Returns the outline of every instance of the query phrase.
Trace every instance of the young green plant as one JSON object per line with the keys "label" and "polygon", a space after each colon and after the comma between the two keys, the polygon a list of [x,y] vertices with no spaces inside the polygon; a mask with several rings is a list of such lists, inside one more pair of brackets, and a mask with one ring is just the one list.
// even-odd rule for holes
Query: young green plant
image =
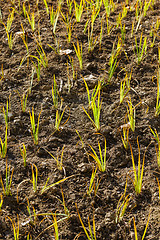
{"label": "young green plant", "polygon": [[[98,91],[97,94],[93,96],[91,103],[91,107],[93,115],[94,121],[91,117],[87,111],[82,107],[84,111],[92,123],[95,127],[98,132],[100,129],[100,113],[102,104],[102,100],[100,100],[100,86],[97,87]],[[89,97],[89,93],[88,93],[88,97]],[[98,97],[95,96],[97,95]],[[88,89],[87,91],[88,92]]]}
{"label": "young green plant", "polygon": [[16,222],[13,220],[8,216],[7,216],[10,221],[11,221],[13,229],[14,240],[19,240],[19,218],[17,213],[17,225]]}
{"label": "young green plant", "polygon": [[38,145],[38,138],[39,130],[39,126],[40,114],[41,116],[42,108],[39,114],[38,118],[37,129],[36,127],[34,113],[34,109],[32,106],[32,112],[29,111],[30,118],[31,124],[31,132],[34,142],[35,145]]}
{"label": "young green plant", "polygon": [[156,146],[155,147],[156,151],[157,159],[158,168],[160,169],[160,140],[157,130],[155,129],[153,130],[150,126],[151,133],[153,134],[154,138],[157,142],[158,144],[158,150]]}
{"label": "young green plant", "polygon": [[58,105],[58,98],[59,94],[57,84],[55,78],[55,74],[54,76],[54,81],[52,85],[52,96],[54,108],[57,109]]}
{"label": "young green plant", "polygon": [[135,107],[133,107],[131,100],[131,99],[130,97],[130,101],[127,101],[128,105],[127,112],[129,113],[127,113],[130,125],[131,130],[134,132],[135,130],[135,118],[136,112]]}
{"label": "young green plant", "polygon": [[76,21],[79,22],[80,22],[83,11],[83,2],[85,1],[81,0],[79,5],[75,0],[74,0],[75,12]]}
{"label": "young green plant", "polygon": [[7,160],[6,158],[6,166],[5,181],[5,185],[2,179],[2,175],[0,180],[1,184],[3,193],[5,196],[13,195],[11,194],[11,190],[12,180],[14,168],[11,172],[10,167],[11,169],[10,164],[8,168]]}
{"label": "young green plant", "polygon": [[120,198],[117,205],[116,214],[115,222],[116,224],[122,220],[130,201],[132,197],[131,197],[129,193],[126,197],[127,182],[127,177],[126,180],[125,188],[124,192]]}
{"label": "young green plant", "polygon": [[[135,240],[139,240],[138,236],[137,231],[135,220],[134,216],[133,218],[134,228]],[[143,233],[143,235],[141,239],[142,240],[144,240],[147,230],[149,222],[150,216],[150,214],[149,214],[147,222],[145,229]]]}
{"label": "young green plant", "polygon": [[138,45],[136,36],[135,35],[135,40],[137,55],[135,52],[135,54],[137,57],[137,63],[140,64],[144,57],[145,54],[146,56],[147,48],[147,37],[144,38],[144,41],[142,45],[142,41],[143,35],[141,32],[140,42],[139,40],[139,45]]}
{"label": "young green plant", "polygon": [[156,110],[155,115],[156,117],[159,116],[160,112],[160,68],[158,68],[157,81],[157,97],[156,106]]}
{"label": "young green plant", "polygon": [[1,158],[5,158],[7,153],[7,144],[8,132],[7,125],[6,127],[5,134],[5,138],[4,143],[0,137],[0,144],[1,142],[0,149],[0,156]]}
{"label": "young green plant", "polygon": [[80,69],[82,70],[83,69],[83,65],[82,58],[83,57],[82,54],[82,43],[80,44],[77,38],[77,48],[73,42],[73,44],[75,51],[79,61]]}
{"label": "young green plant", "polygon": [[[86,236],[88,240],[94,240],[98,239],[96,237],[96,230],[95,223],[94,212],[93,215],[93,226],[91,226],[90,220],[88,215],[88,227],[86,228],[83,222],[81,217],[76,203],[75,203],[79,219],[84,231]],[[81,233],[76,236],[78,237],[82,234]]]}
{"label": "young green plant", "polygon": [[19,147],[21,155],[23,159],[24,167],[26,167],[26,148],[24,142],[23,144],[23,149],[20,147]]}
{"label": "young green plant", "polygon": [[106,145],[106,137],[105,139],[104,154],[102,154],[102,150],[99,142],[98,140],[99,153],[99,157],[96,152],[91,145],[89,145],[92,151],[93,152],[89,152],[89,154],[95,161],[98,167],[101,172],[105,172],[106,168],[106,156],[107,152]]}
{"label": "young green plant", "polygon": [[130,146],[132,161],[133,170],[134,174],[134,179],[133,183],[134,185],[135,191],[137,195],[141,193],[142,187],[143,177],[144,169],[145,153],[144,153],[143,157],[143,161],[141,166],[140,157],[140,150],[138,138],[137,136],[138,154],[139,152],[138,159],[138,172],[136,169],[133,153],[131,145]]}

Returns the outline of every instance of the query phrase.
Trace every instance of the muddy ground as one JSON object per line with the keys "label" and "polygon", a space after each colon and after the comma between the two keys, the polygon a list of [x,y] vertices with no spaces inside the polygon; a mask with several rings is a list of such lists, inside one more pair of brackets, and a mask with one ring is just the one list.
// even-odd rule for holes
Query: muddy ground
{"label": "muddy ground", "polygon": [[[120,25],[117,27],[116,19],[123,8],[123,1],[115,1],[115,9],[110,13],[109,22],[112,26],[111,33],[107,34],[107,26],[104,6],[102,6],[94,25],[93,39],[96,39],[95,45],[91,52],[88,51],[88,33],[83,31],[90,14],[84,9],[80,23],[77,23],[74,14],[71,21],[74,25],[70,43],[66,40],[67,33],[66,26],[62,20],[62,14],[59,15],[55,36],[42,0],[38,4],[39,14],[36,5],[36,1],[25,1],[26,9],[30,3],[30,12],[35,12],[35,31],[33,32],[27,18],[22,12],[22,5],[24,1],[20,1],[20,8],[17,1],[13,4],[9,1],[0,0],[1,13],[0,36],[0,64],[1,68],[0,95],[1,113],[0,118],[1,126],[0,133],[4,142],[5,124],[3,114],[3,105],[6,110],[6,103],[9,99],[8,145],[6,157],[0,159],[1,176],[5,185],[6,158],[9,165],[14,169],[10,195],[5,197],[1,185],[0,190],[3,196],[3,202],[0,214],[0,239],[13,239],[13,228],[9,217],[16,222],[19,218],[20,239],[41,239],[54,239],[54,230],[52,213],[57,213],[57,220],[66,219],[58,222],[59,239],[67,240],[80,239],[87,239],[79,219],[76,204],[84,224],[88,230],[88,215],[92,226],[93,214],[95,221],[97,239],[101,240],[108,239],[134,239],[134,231],[133,216],[136,222],[138,237],[142,236],[150,213],[150,218],[145,239],[160,239],[159,229],[160,225],[160,210],[157,177],[160,182],[160,176],[156,158],[155,141],[149,127],[155,128],[159,133],[160,127],[160,118],[155,116],[155,112],[157,88],[157,73],[159,65],[158,49],[159,45],[159,28],[155,31],[155,26],[160,14],[160,3],[155,0],[147,12],[146,16],[142,18],[136,31],[138,22],[135,17],[135,3],[131,1],[126,5],[128,12],[122,21],[126,28],[126,33],[121,52],[118,57],[118,65],[110,82],[108,82],[109,60],[113,46],[121,35]],[[126,151],[121,139],[122,130],[121,126],[127,123],[127,102],[131,98],[136,110],[136,118],[135,131],[129,130],[129,141],[132,147],[137,167],[138,155],[137,136],[139,140],[141,156],[141,163],[145,152],[144,172],[142,190],[138,196],[135,192],[133,183],[134,179],[130,146]],[[89,143],[98,152],[98,140],[104,150],[104,137],[106,138],[107,150],[107,159],[106,170],[102,173],[97,169],[96,181],[100,181],[96,197],[93,190],[89,197],[87,193],[93,167],[97,168],[95,162],[88,154],[90,150]],[[99,134],[85,113],[83,108],[92,115],[92,111],[88,109],[88,102],[87,93],[83,78],[85,79],[91,93],[100,80],[101,82],[101,96],[102,102]],[[59,92],[58,110],[62,112],[65,107],[65,110],[59,130],[55,131],[54,127],[56,112],[53,103],[51,91],[55,76]],[[35,58],[27,56],[33,55],[38,57],[36,39],[41,42],[48,61],[48,67],[41,66],[40,80],[38,81],[34,66],[37,62]],[[127,184],[126,197],[129,193],[130,200],[122,220],[117,223],[115,220],[118,201],[124,192],[127,178]],[[147,37],[147,52],[140,64],[137,64],[135,37],[139,40],[143,31],[143,37]],[[38,146],[34,144],[32,135],[29,111],[31,111],[34,106],[36,124],[41,109]],[[13,35],[13,49],[9,49],[5,28],[2,22],[6,24],[8,16],[14,7],[15,11],[11,31]],[[131,74],[131,88],[124,100],[120,105],[120,84],[127,74]],[[81,71],[73,44],[77,44],[77,39],[83,46],[83,68]],[[38,189],[36,194],[33,190],[31,165],[35,164],[38,170]],[[48,184],[54,183],[68,176],[72,176],[62,183],[58,184],[41,195],[41,190],[50,176]],[[49,155],[48,151],[56,157],[61,155],[64,146],[63,163],[63,169],[59,171],[55,160]],[[30,89],[27,101],[26,111],[22,113],[20,97]],[[25,168],[19,148],[23,142],[26,146],[27,158],[27,165]],[[21,23],[25,32],[29,51],[28,55],[23,41],[19,32],[22,32]],[[102,17],[104,19],[101,47],[99,41],[101,22]],[[69,11],[65,0],[60,8],[65,15]],[[56,1],[49,1],[47,5],[57,7]],[[73,59],[75,75],[73,80],[73,70],[69,60]],[[63,194],[68,214],[66,218],[63,201]],[[55,38],[59,45],[59,49],[56,49]],[[76,130],[82,138],[84,146],[81,142]],[[26,208],[30,205],[31,216]],[[155,34],[151,37],[151,28]],[[134,28],[132,34],[132,25],[134,21]],[[52,46],[56,51],[49,47],[48,43]]]}

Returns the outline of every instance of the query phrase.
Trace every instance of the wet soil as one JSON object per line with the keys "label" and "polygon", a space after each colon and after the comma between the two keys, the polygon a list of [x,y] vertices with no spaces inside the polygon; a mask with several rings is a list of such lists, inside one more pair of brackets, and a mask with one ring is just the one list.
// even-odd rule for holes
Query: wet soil
{"label": "wet soil", "polygon": [[[39,0],[38,9],[35,1],[20,1],[6,1],[0,0],[1,15],[0,32],[0,64],[1,68],[0,77],[0,103],[1,107],[0,124],[0,135],[3,142],[5,135],[5,125],[3,113],[3,106],[6,110],[7,99],[9,103],[7,155],[0,159],[0,169],[2,180],[5,186],[6,170],[6,161],[11,170],[14,169],[10,196],[5,196],[1,183],[0,190],[3,197],[3,202],[0,214],[0,239],[13,239],[13,227],[11,221],[15,224],[19,223],[20,234],[19,239],[50,239],[54,239],[54,219],[52,215],[56,213],[58,223],[59,239],[67,240],[80,239],[87,239],[78,216],[78,210],[84,224],[88,231],[88,215],[92,227],[94,218],[97,239],[134,239],[134,231],[133,216],[135,220],[138,234],[141,240],[149,216],[149,222],[145,239],[160,240],[160,203],[157,178],[160,182],[160,174],[157,164],[155,147],[156,143],[149,127],[156,129],[159,134],[160,127],[160,118],[156,117],[157,73],[159,65],[159,28],[156,30],[156,23],[160,23],[160,2],[155,0],[139,23],[135,16],[135,2],[130,1],[126,4],[127,14],[122,20],[122,25],[125,25],[126,33],[117,62],[117,67],[110,81],[108,81],[109,61],[113,47],[121,36],[121,27],[117,25],[116,21],[124,5],[123,1],[115,1],[115,9],[110,13],[109,24],[112,28],[108,34],[105,10],[103,5],[94,23],[93,38],[93,49],[88,50],[88,29],[85,24],[92,14],[84,8],[81,20],[78,24],[72,9],[73,15],[68,15],[73,26],[70,44],[67,38],[67,30],[62,14],[67,16],[68,8],[65,0],[62,4],[55,35],[49,19],[43,1]],[[130,145],[126,151],[123,145],[120,134],[123,130],[123,125],[128,123],[127,111],[130,98],[136,110],[135,132],[129,129],[129,141],[132,148],[136,166],[138,161],[138,152],[137,137],[139,141],[141,156],[141,164],[145,153],[144,172],[141,194],[136,194],[133,183],[134,177]],[[91,111],[88,107],[88,97],[85,85],[84,78],[91,94],[96,86],[101,80],[101,96],[102,102],[100,118],[100,130],[98,135],[95,127],[85,113],[83,108],[93,116]],[[99,181],[98,191],[93,190],[89,196],[87,193],[93,169],[96,169],[96,163],[89,154],[91,145],[99,155],[98,140],[104,153],[105,144],[104,139],[106,139],[107,158],[106,169],[103,173],[97,169],[95,184]],[[135,37],[139,40],[143,31],[143,39],[147,36],[147,53],[138,65],[136,52]],[[35,68],[38,59],[30,56],[40,57],[36,49],[41,50],[37,42],[41,44],[48,60],[48,64],[45,68],[41,63],[40,79],[38,80]],[[6,32],[3,23],[7,24],[7,19],[13,8],[15,9],[13,22],[11,28],[13,39],[13,49],[9,49]],[[126,195],[130,199],[122,220],[116,221],[116,211],[118,202],[123,203],[122,197],[126,188]],[[37,123],[40,110],[38,145],[34,144],[31,128],[30,115],[33,106],[35,116],[35,122]],[[124,100],[120,105],[120,85],[126,74],[131,75],[130,89]],[[23,2],[24,2],[27,10],[35,13],[35,31],[32,30],[30,25],[22,10]],[[77,45],[77,40],[82,43],[83,55],[83,69],[80,68],[73,44]],[[55,77],[59,92],[58,109],[53,106],[52,87]],[[59,129],[55,130],[55,121],[57,109],[61,113],[65,110]],[[41,191],[49,178],[48,186],[67,177],[71,177],[52,187],[43,193]],[[25,168],[19,147],[25,143],[27,155]],[[23,94],[29,91],[25,112],[22,111],[21,100]],[[33,191],[33,175],[32,168],[35,174],[36,166],[38,171],[37,191]],[[63,150],[63,167],[61,171],[58,167],[55,160],[48,152],[60,160]],[[23,25],[25,38],[28,44],[28,54],[22,38],[22,26]],[[48,1],[49,7],[53,5],[54,12],[57,7],[56,1]],[[103,18],[103,32],[101,45],[100,38],[101,22]]]}

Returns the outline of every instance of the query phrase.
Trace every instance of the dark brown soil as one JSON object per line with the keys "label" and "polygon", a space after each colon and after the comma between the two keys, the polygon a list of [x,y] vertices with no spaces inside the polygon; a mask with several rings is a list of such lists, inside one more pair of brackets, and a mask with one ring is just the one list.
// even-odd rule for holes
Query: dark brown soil
{"label": "dark brown soil", "polygon": [[[88,29],[84,32],[86,21],[91,17],[91,12],[84,9],[80,23],[76,22],[73,3],[71,24],[74,24],[70,43],[68,43],[66,26],[63,21],[62,13],[66,16],[68,9],[66,1],[63,1],[57,25],[55,36],[43,1],[39,0],[38,9],[36,5],[37,0],[19,1],[0,0],[1,19],[0,28],[0,65],[1,69],[0,76],[0,98],[1,110],[0,121],[1,125],[0,136],[4,142],[5,125],[2,108],[6,108],[6,103],[9,99],[8,145],[6,157],[0,159],[1,176],[5,185],[6,159],[12,170],[14,168],[11,190],[11,195],[5,197],[1,184],[0,191],[3,196],[3,202],[0,214],[0,239],[13,239],[13,229],[10,218],[16,223],[19,218],[20,239],[47,239],[54,239],[53,218],[51,214],[56,212],[58,224],[59,240],[87,239],[78,216],[76,204],[84,224],[88,231],[88,215],[92,226],[94,214],[97,240],[112,239],[135,239],[133,219],[134,216],[139,238],[141,240],[149,215],[150,217],[145,239],[160,239],[159,229],[160,225],[160,204],[157,177],[160,182],[160,173],[157,166],[155,144],[149,126],[160,132],[160,118],[155,116],[155,112],[157,88],[157,73],[160,61],[158,53],[159,41],[159,28],[155,30],[156,22],[160,23],[160,5],[159,0],[154,0],[136,30],[138,22],[135,16],[136,1],[129,1],[128,5],[123,1],[115,1],[115,9],[110,13],[109,22],[113,27],[109,35],[107,31],[107,27],[105,9],[103,4],[94,24],[93,40],[97,38],[95,45],[91,52],[88,51]],[[139,139],[141,158],[141,163],[145,152],[144,173],[142,191],[138,196],[135,192],[133,182],[134,178],[130,147],[125,151],[122,142],[120,132],[122,133],[121,126],[127,122],[127,102],[130,98],[136,109],[136,123],[135,132],[129,131],[129,139],[137,167],[138,155],[137,137]],[[104,136],[107,143],[107,162],[106,171],[102,173],[97,169],[96,179],[100,180],[99,188],[96,195],[93,190],[90,196],[86,195],[95,161],[87,154],[90,150],[89,143],[98,152],[98,140],[104,150]],[[96,129],[83,110],[89,111],[87,93],[83,79],[85,78],[91,93],[100,80],[102,85],[101,94],[102,104],[100,122],[100,134],[96,134]],[[121,28],[117,25],[116,20],[125,3],[128,14],[123,18],[122,23],[126,28],[126,34],[121,53],[118,57],[119,62],[112,79],[108,83],[109,60],[114,43],[117,47],[118,39],[121,35]],[[53,103],[51,91],[54,80],[54,74],[59,91],[59,100],[58,109],[62,111],[66,107],[60,128],[56,132],[54,127],[56,112]],[[39,57],[37,51],[38,47],[37,40],[41,43],[48,60],[48,67],[41,66],[40,81],[38,81],[33,62],[37,65],[37,59],[27,56],[32,55]],[[131,198],[122,220],[116,224],[116,211],[118,202],[125,190],[126,178],[127,182],[126,197],[129,193]],[[29,111],[34,107],[36,124],[41,109],[38,146],[34,144],[31,132],[31,127]],[[147,52],[140,64],[137,64],[135,37],[139,40],[143,31],[143,39],[147,36]],[[119,104],[120,92],[120,83],[125,78],[126,72],[131,75],[131,88],[121,105]],[[5,28],[3,24],[7,25],[7,19],[13,8],[15,9],[13,22],[10,31],[13,35],[13,49],[9,49]],[[33,32],[27,18],[23,15],[22,7],[24,1],[27,10],[30,4],[30,13],[35,12],[35,31]],[[83,46],[83,69],[80,70],[78,59],[75,52],[73,44],[77,45],[77,39]],[[38,170],[38,189],[36,194],[33,190],[31,167],[34,163]],[[28,95],[26,111],[22,112],[19,94],[22,96],[30,87],[32,92]],[[70,176],[67,180],[51,188],[42,195],[41,190],[50,176],[48,184],[53,184],[64,178]],[[60,158],[64,146],[63,165],[63,171],[58,170],[55,160],[46,152]],[[26,146],[27,156],[27,166],[24,167],[19,147],[23,142]],[[22,23],[30,51],[28,55],[20,34],[22,30],[21,25]],[[103,20],[103,34],[101,47],[99,41],[102,16]],[[47,5],[55,10],[58,2],[49,0]],[[55,39],[58,41],[60,52],[56,53],[49,45],[56,49]],[[62,195],[64,194],[65,205],[69,212],[66,218]],[[73,71],[69,59],[73,59],[75,77],[73,80]],[[153,28],[156,37],[152,47],[153,36],[150,35]],[[27,209],[28,202],[30,206],[31,218]],[[76,131],[78,131],[83,141],[84,147]],[[132,25],[134,21],[134,27],[132,35]],[[61,99],[63,103],[62,108],[60,103]],[[36,214],[36,220],[34,216],[34,210]],[[68,54],[65,50],[70,50]]]}

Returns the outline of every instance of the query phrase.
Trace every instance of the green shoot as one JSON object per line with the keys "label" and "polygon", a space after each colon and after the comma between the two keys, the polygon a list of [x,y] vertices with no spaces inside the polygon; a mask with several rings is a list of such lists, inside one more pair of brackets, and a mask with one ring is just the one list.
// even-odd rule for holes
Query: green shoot
{"label": "green shoot", "polygon": [[87,111],[82,107],[84,111],[95,127],[98,132],[100,129],[100,112],[102,103],[102,99],[100,102],[100,87],[96,87],[99,88],[97,95],[98,95],[97,103],[96,104],[96,100],[95,96],[94,98],[92,98],[91,106],[93,114],[94,121],[90,116],[88,112],[87,114]]}
{"label": "green shoot", "polygon": [[33,32],[35,31],[35,18],[34,13],[35,12],[31,13],[30,17],[29,15],[27,11],[26,10],[26,14],[30,25]]}
{"label": "green shoot", "polygon": [[60,180],[55,183],[52,184],[48,186],[47,185],[50,178],[48,178],[46,182],[44,187],[42,188],[41,193],[42,194],[51,188],[61,183],[74,176],[75,175],[71,175],[71,176],[64,178]]}
{"label": "green shoot", "polygon": [[49,14],[49,10],[47,2],[47,0],[43,0],[46,10],[47,14]]}
{"label": "green shoot", "polygon": [[37,76],[37,81],[39,82],[40,81],[41,71],[41,65],[42,63],[40,59],[37,59],[37,67],[36,65],[32,60],[32,62],[34,66]]}
{"label": "green shoot", "polygon": [[[55,129],[59,131],[60,125],[65,111],[67,107],[66,106],[61,114],[60,114],[57,108],[56,113],[55,125]],[[65,125],[67,122],[69,118],[68,116],[68,118],[63,125]]]}
{"label": "green shoot", "polygon": [[146,2],[146,0],[145,0],[144,4],[143,13],[144,17],[145,17],[148,10],[151,2],[153,0],[148,1],[150,2]]}
{"label": "green shoot", "polygon": [[83,69],[82,58],[82,42],[80,46],[79,42],[77,38],[77,48],[73,42],[73,44],[75,51],[79,61],[80,69],[82,70]]}
{"label": "green shoot", "polygon": [[[157,178],[157,183],[158,183],[158,190],[159,190],[159,201],[160,201],[160,184],[158,178]],[[2,199],[2,198],[1,198]],[[2,200],[1,200],[2,201]]]}
{"label": "green shoot", "polygon": [[1,212],[3,201],[3,195],[1,193],[1,195],[0,208],[0,212]]}
{"label": "green shoot", "polygon": [[76,21],[79,22],[80,22],[83,11],[83,0],[80,1],[80,4],[79,4],[74,0],[75,12]]}
{"label": "green shoot", "polygon": [[160,168],[160,141],[158,133],[156,129],[155,130],[151,129],[151,126],[150,128],[151,132],[153,135],[155,140],[157,141],[158,145],[158,150],[156,146],[155,145],[156,150],[157,160],[158,168]]}
{"label": "green shoot", "polygon": [[108,78],[108,82],[109,84],[111,80],[116,69],[118,65],[117,58],[120,53],[122,48],[121,43],[121,39],[119,39],[117,45],[116,50],[115,47],[115,42],[113,45],[111,55],[109,61],[109,67]]}
{"label": "green shoot", "polygon": [[6,32],[8,32],[9,34],[11,27],[12,23],[14,19],[14,10],[15,12],[14,8],[8,17],[7,21]]}
{"label": "green shoot", "polygon": [[4,195],[7,196],[12,195],[11,192],[11,187],[13,174],[14,168],[11,173],[10,168],[10,164],[8,168],[7,160],[6,158],[6,171],[5,178],[6,176],[5,181],[5,186],[2,179],[2,175],[0,180],[3,192]]}
{"label": "green shoot", "polygon": [[121,128],[123,132],[123,136],[121,133],[120,131],[120,133],[123,145],[126,150],[128,149],[129,139],[128,134],[129,136],[130,123],[127,124],[127,123],[123,125],[119,128]]}
{"label": "green shoot", "polygon": [[17,92],[21,102],[21,107],[23,114],[26,110],[27,104],[27,100],[29,92],[27,90],[27,93],[23,93],[22,97],[18,91],[17,89],[16,92]]}
{"label": "green shoot", "polygon": [[13,220],[8,216],[7,216],[10,221],[11,221],[13,229],[14,236],[14,240],[19,240],[19,218],[17,213],[17,225],[14,220]]}
{"label": "green shoot", "polygon": [[55,74],[54,77],[54,87],[52,83],[52,96],[54,108],[57,109],[58,105],[58,96],[59,94],[57,84],[55,78]]}
{"label": "green shoot", "polygon": [[131,130],[134,132],[135,130],[135,113],[136,115],[135,107],[133,107],[131,100],[131,99],[130,97],[130,101],[127,101],[128,105],[129,108],[127,108],[128,116],[129,121]]}
{"label": "green shoot", "polygon": [[90,98],[90,94],[88,86],[84,78],[83,78],[87,92],[88,97],[89,109],[93,108],[92,107],[92,102],[95,101],[96,97],[98,93],[101,88],[101,84],[102,83],[98,82],[98,86],[95,86],[95,87],[92,93],[91,97]]}
{"label": "green shoot", "polygon": [[104,155],[102,155],[102,150],[99,142],[98,140],[99,153],[99,157],[91,145],[89,145],[92,151],[92,152],[89,153],[89,154],[95,161],[98,167],[101,172],[105,172],[106,168],[106,151],[107,153],[106,146],[106,138],[105,140]]}
{"label": "green shoot", "polygon": [[38,188],[37,187],[38,172],[38,170],[35,164],[32,164],[31,166],[32,174],[32,178],[31,182],[33,186],[33,190],[36,194]]}
{"label": "green shoot", "polygon": [[89,186],[87,190],[87,195],[90,196],[91,196],[92,191],[94,190],[94,196],[96,196],[99,186],[101,180],[99,180],[98,176],[96,181],[95,177],[96,179],[97,167],[95,170],[93,166],[92,174],[90,180]]}
{"label": "green shoot", "polygon": [[122,103],[124,99],[127,95],[130,89],[130,84],[131,74],[129,80],[128,79],[127,72],[125,78],[121,81],[120,88],[120,105]]}
{"label": "green shoot", "polygon": [[57,167],[61,172],[63,168],[63,158],[64,146],[63,146],[60,159],[59,161],[59,154],[57,154],[57,157],[54,157],[49,151],[45,149],[46,152],[55,160],[57,164]]}
{"label": "green shoot", "polygon": [[157,94],[156,109],[155,116],[159,116],[160,112],[160,100],[159,102],[160,94],[160,68],[158,69],[157,80]]}
{"label": "green shoot", "polygon": [[140,42],[139,40],[139,45],[138,47],[137,39],[135,36],[135,40],[137,55],[137,63],[140,64],[143,59],[145,54],[146,54],[147,50],[147,37],[144,38],[143,46],[142,43],[142,34],[141,32]]}
{"label": "green shoot", "polygon": [[138,152],[139,152],[138,161],[138,172],[137,172],[134,159],[133,153],[131,145],[130,145],[132,160],[133,169],[134,173],[134,186],[136,194],[140,194],[142,189],[142,183],[143,179],[144,167],[145,155],[144,153],[143,160],[142,164],[141,166],[140,159],[140,149],[138,140],[138,136],[137,138]]}
{"label": "green shoot", "polygon": [[110,13],[113,9],[114,11],[115,6],[113,2],[113,0],[103,0],[103,2],[105,9],[107,17],[111,16],[110,15]]}
{"label": "green shoot", "polygon": [[39,123],[40,117],[42,110],[42,108],[39,114],[38,118],[37,129],[35,125],[34,110],[32,106],[32,114],[29,110],[30,119],[31,123],[31,131],[35,146],[36,145],[38,145],[38,141],[39,127]]}
{"label": "green shoot", "polygon": [[5,138],[4,143],[0,137],[0,144],[1,142],[0,149],[0,156],[1,158],[5,158],[5,157],[7,153],[7,140],[8,130],[6,125]]}
{"label": "green shoot", "polygon": [[59,240],[58,226],[57,222],[56,213],[54,213],[53,215],[52,213],[53,218],[52,222],[53,220],[54,232],[55,240]]}
{"label": "green shoot", "polygon": [[[135,222],[135,218],[133,217],[134,226],[135,240],[136,240],[140,239],[138,237],[137,230]],[[146,233],[149,222],[150,214],[149,214],[146,226],[141,240],[144,240]]]}
{"label": "green shoot", "polygon": [[88,240],[94,240],[98,239],[96,237],[96,231],[95,222],[94,213],[93,216],[93,227],[91,227],[91,225],[90,220],[88,215],[88,227],[86,228],[83,222],[81,217],[76,203],[75,202],[77,210],[77,211],[81,225],[82,225],[83,229]]}
{"label": "green shoot", "polygon": [[124,192],[120,198],[118,202],[116,212],[116,216],[115,220],[116,224],[122,220],[124,215],[126,211],[127,206],[128,207],[130,199],[131,199],[131,196],[129,194],[126,196],[125,197],[126,193],[127,183],[127,178],[126,181],[125,188]]}
{"label": "green shoot", "polygon": [[60,5],[57,9],[55,13],[53,10],[53,5],[51,9],[50,7],[50,22],[52,26],[53,30],[53,34],[55,34],[57,24],[60,10]]}
{"label": "green shoot", "polygon": [[27,199],[27,210],[29,214],[29,218],[30,222],[29,223],[33,226],[37,225],[36,224],[37,216],[34,206],[32,206],[33,210],[33,215],[31,212],[30,204],[28,198]]}
{"label": "green shoot", "polygon": [[26,148],[24,142],[23,144],[23,149],[20,147],[19,147],[21,155],[23,159],[24,167],[26,167]]}

